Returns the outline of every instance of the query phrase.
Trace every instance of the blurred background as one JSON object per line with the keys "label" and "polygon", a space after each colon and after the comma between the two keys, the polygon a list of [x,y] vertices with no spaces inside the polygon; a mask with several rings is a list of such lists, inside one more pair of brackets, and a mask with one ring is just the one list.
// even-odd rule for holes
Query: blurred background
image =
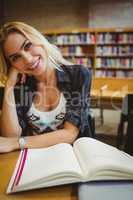
{"label": "blurred background", "polygon": [[[87,0],[25,0],[21,1],[15,0],[0,0],[0,25],[9,21],[22,21],[32,25],[43,33],[45,33],[51,41],[55,41],[55,43],[63,52],[65,57],[79,64],[84,64],[88,67],[92,67],[93,71],[93,79],[94,81],[92,89],[91,96],[95,98],[98,103],[91,107],[95,120],[95,131],[98,138],[106,142],[115,146],[117,146],[118,132],[122,111],[122,103],[125,96],[129,93],[133,93],[133,0]],[[116,106],[112,106],[111,99],[116,96],[115,100],[120,101]],[[100,80],[104,84],[94,83]],[[73,38],[78,36],[78,42],[75,42],[75,38]],[[79,41],[79,37],[81,40],[81,34],[84,41]],[[126,128],[124,128],[124,134],[128,133],[127,132]],[[92,39],[86,40],[86,36]],[[120,95],[114,95],[117,91]],[[126,88],[123,95],[123,88]],[[75,36],[69,41],[71,36]],[[104,103],[108,101],[108,106]],[[101,40],[103,44],[100,44]],[[62,36],[62,41],[60,36]],[[65,39],[65,44],[63,43]]]}

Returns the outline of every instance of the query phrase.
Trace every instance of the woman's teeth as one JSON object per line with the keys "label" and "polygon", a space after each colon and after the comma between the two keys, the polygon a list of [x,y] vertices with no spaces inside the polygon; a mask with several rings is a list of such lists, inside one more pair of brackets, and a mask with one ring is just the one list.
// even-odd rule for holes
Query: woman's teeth
{"label": "woman's teeth", "polygon": [[30,69],[32,70],[38,67],[38,66],[40,59],[40,58],[32,65],[31,65]]}

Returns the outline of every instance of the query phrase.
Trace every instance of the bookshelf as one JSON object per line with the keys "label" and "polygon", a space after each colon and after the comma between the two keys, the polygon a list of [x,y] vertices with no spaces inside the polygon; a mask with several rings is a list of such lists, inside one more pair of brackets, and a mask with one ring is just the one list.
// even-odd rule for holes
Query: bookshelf
{"label": "bookshelf", "polygon": [[73,63],[82,64],[88,67],[92,67],[93,71],[94,77],[108,77],[133,78],[133,28],[117,29],[91,29],[67,30],[68,31],[60,30],[57,31],[55,30],[44,33],[48,38],[51,42],[58,46],[62,53],[65,58],[73,62]]}

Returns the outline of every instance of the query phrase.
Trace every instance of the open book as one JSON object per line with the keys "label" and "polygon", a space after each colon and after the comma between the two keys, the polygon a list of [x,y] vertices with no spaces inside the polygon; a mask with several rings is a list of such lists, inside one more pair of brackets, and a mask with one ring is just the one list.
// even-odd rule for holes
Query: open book
{"label": "open book", "polygon": [[32,189],[52,186],[71,183],[78,182],[83,182],[95,180],[128,180],[133,179],[133,157],[129,155],[124,152],[119,150],[112,146],[106,144],[95,139],[85,137],[75,140],[73,147],[69,144],[65,143],[58,144],[47,148],[31,149],[25,149],[21,151],[14,171],[9,183],[7,190],[7,193],[17,192],[20,191]]}

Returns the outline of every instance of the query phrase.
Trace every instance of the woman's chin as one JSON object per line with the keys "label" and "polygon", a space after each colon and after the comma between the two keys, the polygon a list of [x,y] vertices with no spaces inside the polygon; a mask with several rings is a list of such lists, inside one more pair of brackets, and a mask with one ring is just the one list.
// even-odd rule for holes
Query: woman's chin
{"label": "woman's chin", "polygon": [[33,75],[38,76],[45,72],[45,69],[44,65],[38,65],[36,69],[34,69],[33,74]]}

